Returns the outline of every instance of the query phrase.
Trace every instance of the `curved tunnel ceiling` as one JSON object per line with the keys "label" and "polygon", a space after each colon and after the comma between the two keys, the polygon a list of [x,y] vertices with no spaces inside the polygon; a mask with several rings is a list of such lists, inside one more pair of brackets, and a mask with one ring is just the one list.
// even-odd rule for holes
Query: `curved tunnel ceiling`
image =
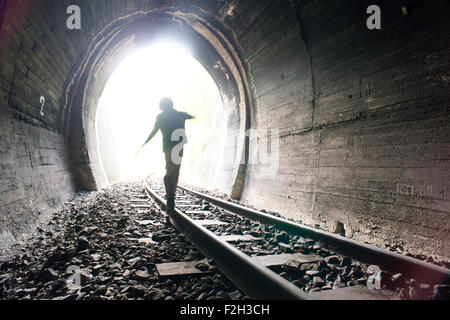
{"label": "curved tunnel ceiling", "polygon": [[171,8],[164,10],[155,10],[147,12],[139,12],[117,19],[96,36],[86,53],[83,61],[75,72],[68,86],[65,105],[62,113],[65,132],[68,139],[68,150],[75,180],[80,189],[94,190],[107,184],[99,156],[95,134],[95,119],[97,103],[110,74],[122,59],[130,52],[165,37],[181,42],[190,48],[193,57],[198,60],[211,75],[219,89],[227,116],[227,123],[230,134],[227,139],[228,150],[232,150],[233,163],[226,163],[222,169],[229,178],[223,182],[232,195],[237,198],[241,197],[246,175],[246,160],[248,144],[245,138],[245,131],[249,129],[251,114],[249,94],[245,71],[236,51],[228,39],[208,21],[196,14]]}

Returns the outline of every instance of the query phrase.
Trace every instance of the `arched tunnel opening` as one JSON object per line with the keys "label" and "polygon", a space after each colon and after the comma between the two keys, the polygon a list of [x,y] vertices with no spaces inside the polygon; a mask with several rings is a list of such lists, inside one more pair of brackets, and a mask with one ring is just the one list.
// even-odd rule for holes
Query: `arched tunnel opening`
{"label": "arched tunnel opening", "polygon": [[214,189],[218,172],[222,163],[227,129],[220,93],[213,79],[200,63],[193,58],[187,48],[166,39],[161,39],[147,47],[132,53],[119,64],[111,75],[103,90],[97,106],[96,125],[97,142],[101,160],[108,182],[113,183],[130,180],[138,180],[148,176],[161,176],[165,169],[162,141],[160,137],[144,150],[142,145],[152,129],[160,110],[159,101],[163,96],[171,97],[181,111],[194,115],[196,119],[186,123],[188,143],[184,148],[184,156],[180,179],[205,188]]}
{"label": "arched tunnel opening", "polygon": [[[448,0],[377,1],[279,0],[188,0],[184,1],[96,0],[53,1],[49,0],[0,0],[0,299],[145,299],[149,300],[344,299],[449,299],[450,240],[449,221],[450,205],[449,49]],[[196,117],[184,122],[187,137],[177,190],[170,196],[168,179],[170,163],[163,150],[162,130],[147,144],[143,146],[161,112],[159,104],[162,97],[171,97],[175,109]]]}
{"label": "arched tunnel opening", "polygon": [[[180,48],[173,48],[174,52],[188,50],[192,59],[197,61],[215,84],[213,88],[201,88],[200,79],[191,79],[191,90],[198,90],[198,96],[206,98],[208,92],[204,90],[218,91],[220,98],[221,114],[217,114],[215,133],[200,134],[199,131],[191,130],[199,141],[197,146],[209,147],[212,155],[209,160],[206,153],[199,155],[199,149],[193,153],[189,152],[193,143],[187,145],[186,170],[195,165],[201,169],[195,176],[191,175],[191,180],[201,181],[203,176],[212,174],[206,172],[208,167],[219,162],[220,168],[212,168],[214,178],[208,178],[207,185],[214,184],[217,189],[231,193],[234,198],[241,198],[245,177],[246,157],[248,146],[245,141],[245,131],[249,128],[250,108],[251,102],[249,97],[248,86],[242,64],[234,48],[224,35],[218,32],[195,15],[170,12],[163,12],[140,14],[130,17],[124,22],[119,19],[99,35],[95,50],[89,53],[69,84],[64,114],[68,139],[70,157],[76,183],[80,189],[94,190],[108,184],[98,146],[96,126],[98,104],[108,79],[111,74],[124,56],[135,50],[141,50],[155,43],[167,41],[180,44]],[[211,124],[213,115],[209,115],[210,120],[201,115],[194,121],[206,131]],[[171,82],[174,94],[181,94],[175,90],[176,80],[161,80],[157,84],[167,81],[167,89]],[[206,146],[205,138],[222,140],[215,147],[212,141]],[[182,103],[194,103],[186,91]],[[213,160],[222,153],[226,155],[225,161]],[[225,137],[221,131],[222,120],[226,122]],[[206,114],[218,106],[208,106]],[[153,107],[157,107],[157,103],[153,102]],[[178,76],[173,72],[173,78]],[[195,76],[191,71],[190,76]]]}

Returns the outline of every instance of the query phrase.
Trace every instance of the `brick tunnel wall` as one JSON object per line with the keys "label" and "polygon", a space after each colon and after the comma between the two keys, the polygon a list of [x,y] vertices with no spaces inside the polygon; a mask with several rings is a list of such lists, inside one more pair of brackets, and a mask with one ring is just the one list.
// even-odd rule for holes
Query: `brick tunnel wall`
{"label": "brick tunnel wall", "polygon": [[[57,56],[63,49],[55,50],[58,44],[45,20],[31,15],[25,19],[30,13],[27,8],[29,1],[3,1],[0,4],[1,11],[0,26],[0,176],[0,249],[4,249],[24,239],[33,231],[39,223],[48,219],[50,211],[72,195],[74,190],[65,156],[64,140],[59,131],[58,115],[60,106],[63,102],[64,86],[66,74],[70,67],[67,61]],[[40,95],[45,95],[44,116],[40,116],[41,106],[39,101]],[[48,13],[41,16],[46,17]]]}
{"label": "brick tunnel wall", "polygon": [[[247,70],[253,100],[252,125],[257,128],[280,129],[280,171],[267,175],[257,166],[249,166],[243,199],[258,207],[265,207],[297,220],[319,225],[332,231],[338,221],[345,225],[347,236],[383,246],[384,242],[402,242],[405,247],[449,257],[449,154],[449,68],[448,1],[377,1],[382,10],[382,30],[369,31],[366,27],[368,1],[232,0],[207,1],[203,0],[156,2],[149,1],[70,1],[0,0],[3,16],[0,20],[0,102],[1,108],[0,245],[9,245],[34,228],[41,215],[74,193],[65,147],[64,131],[61,120],[67,85],[92,40],[108,23],[133,12],[177,4],[198,6],[232,37]],[[66,28],[66,7],[77,3],[82,9],[82,30],[71,31]],[[40,94],[47,96],[43,117],[40,113]],[[402,16],[402,4],[407,6],[408,16]]]}

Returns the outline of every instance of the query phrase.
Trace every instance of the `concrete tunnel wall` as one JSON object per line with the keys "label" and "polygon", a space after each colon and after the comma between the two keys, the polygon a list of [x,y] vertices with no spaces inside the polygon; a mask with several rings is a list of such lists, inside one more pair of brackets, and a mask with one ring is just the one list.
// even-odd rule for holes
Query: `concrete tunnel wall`
{"label": "concrete tunnel wall", "polygon": [[[276,129],[280,130],[280,160],[277,172],[268,173],[258,164],[239,164],[241,158],[246,159],[246,149],[265,144],[269,138],[263,135],[247,144],[241,137],[228,138],[227,149],[234,161],[222,170],[222,184],[217,188],[258,207],[279,212],[285,216],[334,231],[338,221],[344,225],[347,236],[381,246],[386,242],[400,244],[412,252],[433,254],[450,259],[449,239],[450,181],[449,109],[450,53],[448,1],[376,1],[382,11],[382,30],[366,29],[366,9],[373,1],[280,0],[206,1],[65,1],[1,0],[0,33],[0,167],[0,247],[7,247],[32,231],[40,220],[45,220],[51,209],[70,197],[77,188],[94,189],[101,184],[96,174],[100,169],[89,136],[93,128],[90,119],[102,87],[118,58],[134,47],[129,37],[138,20],[145,17],[161,22],[177,21],[184,31],[212,50],[200,60],[217,82],[223,96],[228,98],[229,126],[236,128]],[[68,30],[66,8],[74,3],[82,8],[82,30]],[[43,117],[38,97],[42,94],[47,98]],[[409,13],[402,15],[403,4]]]}

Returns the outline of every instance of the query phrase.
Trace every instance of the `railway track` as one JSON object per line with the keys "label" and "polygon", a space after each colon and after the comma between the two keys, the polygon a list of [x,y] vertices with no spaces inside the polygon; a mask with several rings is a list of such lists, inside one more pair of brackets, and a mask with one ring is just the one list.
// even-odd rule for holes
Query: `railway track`
{"label": "railway track", "polygon": [[[362,243],[337,235],[306,226],[198,192],[181,186],[177,192],[176,209],[167,212],[169,221],[218,269],[245,294],[254,299],[308,300],[317,299],[424,299],[438,298],[441,289],[449,290],[447,286],[450,282],[450,270],[438,266]],[[163,186],[154,181],[145,181],[143,187],[148,196],[159,206],[165,209],[166,205],[164,198],[165,192]],[[180,269],[187,267],[180,262]]]}
{"label": "railway track", "polygon": [[190,300],[249,300],[228,279],[214,269],[207,273],[201,273],[178,277],[170,277],[160,276],[155,266],[166,265],[179,261],[194,261],[205,258],[202,254],[166,221],[166,215],[149,201],[140,183],[131,183],[111,186],[101,191],[77,196],[66,203],[62,209],[54,214],[48,224],[37,230],[35,235],[15,252],[8,256],[0,256],[0,300]]}

